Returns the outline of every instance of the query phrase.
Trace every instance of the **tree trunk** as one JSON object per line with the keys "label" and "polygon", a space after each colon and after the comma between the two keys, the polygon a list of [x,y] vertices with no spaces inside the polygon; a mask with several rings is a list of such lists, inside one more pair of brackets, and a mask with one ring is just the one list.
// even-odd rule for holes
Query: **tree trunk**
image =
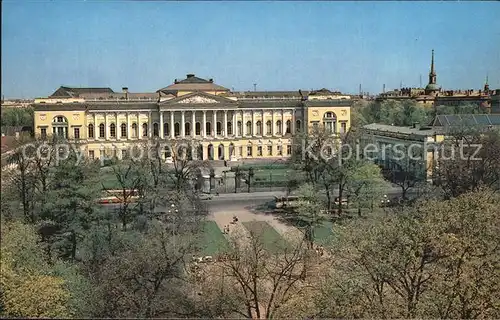
{"label": "tree trunk", "polygon": [[338,215],[341,216],[343,212],[342,202],[343,192],[343,187],[342,183],[339,183],[339,198],[338,211]]}
{"label": "tree trunk", "polygon": [[331,196],[329,188],[326,188],[327,204],[328,213],[330,213],[331,207]]}

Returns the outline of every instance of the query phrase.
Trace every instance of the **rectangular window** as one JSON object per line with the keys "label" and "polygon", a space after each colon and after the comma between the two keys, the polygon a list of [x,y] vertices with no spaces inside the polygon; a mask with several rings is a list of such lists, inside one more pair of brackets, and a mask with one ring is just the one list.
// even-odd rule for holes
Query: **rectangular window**
{"label": "rectangular window", "polygon": [[99,127],[99,138],[104,138],[105,136],[105,127],[102,123]]}
{"label": "rectangular window", "polygon": [[287,155],[291,155],[292,153],[292,146],[291,145],[287,145]]}
{"label": "rectangular window", "polygon": [[317,122],[313,122],[312,125],[313,125],[313,129],[317,130],[319,126],[319,123]]}
{"label": "rectangular window", "polygon": [[282,146],[277,146],[278,154],[280,156],[282,156],[283,152],[282,154]]}
{"label": "rectangular window", "polygon": [[252,156],[252,146],[247,146],[247,156]]}
{"label": "rectangular window", "polygon": [[94,155],[94,150],[89,150],[89,158],[93,160],[95,156]]}
{"label": "rectangular window", "polygon": [[41,137],[42,139],[46,139],[47,135],[47,129],[45,128],[41,128]]}
{"label": "rectangular window", "polygon": [[267,148],[268,154],[268,156],[272,156],[272,146],[268,146]]}
{"label": "rectangular window", "polygon": [[74,128],[74,139],[80,139],[80,129],[78,128]]}
{"label": "rectangular window", "polygon": [[111,124],[110,129],[110,134],[111,138],[116,138],[116,128],[114,124]]}
{"label": "rectangular window", "polygon": [[121,153],[121,159],[126,159],[127,157],[127,150],[125,149],[123,149]]}
{"label": "rectangular window", "polygon": [[345,122],[341,122],[341,133],[346,133],[347,131],[347,123]]}
{"label": "rectangular window", "polygon": [[257,156],[262,156],[262,146],[258,146],[257,149]]}
{"label": "rectangular window", "polygon": [[127,136],[127,129],[126,125],[122,125],[121,128],[121,137],[124,138]]}

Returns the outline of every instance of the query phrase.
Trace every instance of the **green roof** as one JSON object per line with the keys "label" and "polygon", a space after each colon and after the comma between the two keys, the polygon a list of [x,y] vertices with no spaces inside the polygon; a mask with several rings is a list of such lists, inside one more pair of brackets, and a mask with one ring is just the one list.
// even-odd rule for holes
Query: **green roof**
{"label": "green roof", "polygon": [[440,90],[440,87],[436,84],[428,84],[425,88],[425,90]]}

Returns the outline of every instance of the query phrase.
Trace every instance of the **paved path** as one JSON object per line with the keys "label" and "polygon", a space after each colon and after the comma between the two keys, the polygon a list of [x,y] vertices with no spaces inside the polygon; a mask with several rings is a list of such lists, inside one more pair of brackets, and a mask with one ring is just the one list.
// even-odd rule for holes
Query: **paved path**
{"label": "paved path", "polygon": [[[218,206],[210,213],[210,219],[215,221],[222,231],[225,225],[230,225],[230,236],[237,234],[241,236],[248,236],[248,230],[242,226],[242,222],[257,221],[267,221],[279,234],[285,238],[289,238],[291,237],[296,239],[302,237],[301,231],[294,227],[289,225],[287,225],[278,220],[276,216],[272,214],[260,213],[254,207],[260,203],[253,202],[251,206],[245,206],[237,203],[233,204],[229,204],[223,207]],[[230,224],[235,214],[238,218],[238,222],[235,224]]]}

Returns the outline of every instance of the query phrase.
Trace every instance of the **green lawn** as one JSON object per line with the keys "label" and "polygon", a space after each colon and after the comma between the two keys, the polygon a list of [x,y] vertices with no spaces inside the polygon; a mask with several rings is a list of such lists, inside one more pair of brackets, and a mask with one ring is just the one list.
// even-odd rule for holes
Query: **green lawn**
{"label": "green lawn", "polygon": [[271,252],[277,252],[284,248],[290,248],[290,244],[272,227],[268,223],[264,221],[251,221],[247,222],[243,222],[244,227],[249,231],[254,233],[259,236],[263,244],[265,249]]}
{"label": "green lawn", "polygon": [[229,244],[218,226],[215,221],[205,221],[203,227],[203,232],[200,240],[201,254],[206,255],[211,255],[213,256],[222,253],[227,249]]}

